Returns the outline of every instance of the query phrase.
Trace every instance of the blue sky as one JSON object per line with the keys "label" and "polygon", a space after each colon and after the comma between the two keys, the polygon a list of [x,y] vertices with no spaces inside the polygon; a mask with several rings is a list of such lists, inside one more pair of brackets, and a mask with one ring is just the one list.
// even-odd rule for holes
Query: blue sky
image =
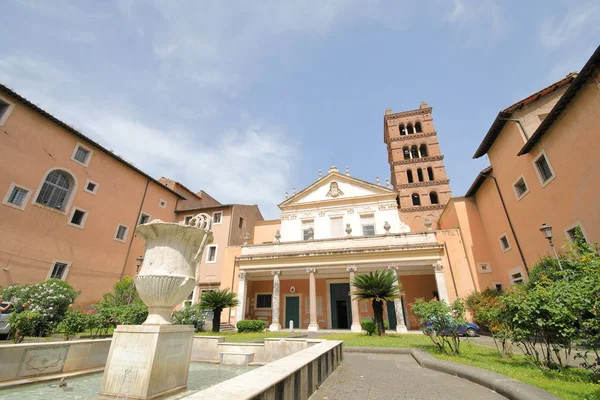
{"label": "blue sky", "polygon": [[383,182],[390,176],[383,136],[383,114],[389,106],[394,112],[418,108],[422,100],[431,106],[454,196],[464,195],[477,173],[488,164],[486,159],[470,159],[499,110],[575,70],[579,70],[596,48],[600,34],[600,4],[596,1],[492,1],[482,0],[378,1],[374,0],[236,1],[62,1],[4,0],[0,20],[3,41],[0,59],[0,81],[156,177],[166,176],[180,181],[193,190],[204,190],[223,202],[259,204],[266,218],[278,218],[277,204],[284,200],[284,193],[309,185],[334,162],[342,170],[348,164],[351,175],[373,182],[378,174]]}

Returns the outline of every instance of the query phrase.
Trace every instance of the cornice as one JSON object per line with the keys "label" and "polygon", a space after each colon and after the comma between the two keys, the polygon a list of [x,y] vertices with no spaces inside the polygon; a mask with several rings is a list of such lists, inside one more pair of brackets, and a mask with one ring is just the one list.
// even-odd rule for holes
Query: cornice
{"label": "cornice", "polygon": [[438,156],[426,157],[422,158],[403,160],[393,162],[393,165],[411,164],[414,163],[421,163],[433,161],[439,161],[444,159],[444,155],[440,155]]}
{"label": "cornice", "polygon": [[445,207],[445,205],[432,205],[428,206],[423,206],[415,207],[413,206],[405,208],[401,208],[400,211],[401,213],[408,212],[417,212],[435,210],[443,210]]}
{"label": "cornice", "polygon": [[420,115],[428,113],[430,113],[432,109],[432,107],[428,107],[426,108],[420,109],[402,112],[385,115],[384,114],[384,118],[388,123],[388,124],[394,121],[394,119],[404,117]]}
{"label": "cornice", "polygon": [[440,180],[423,182],[419,182],[411,183],[407,184],[397,185],[396,189],[401,189],[419,187],[430,186],[441,185],[445,185],[449,184],[450,180],[448,179],[446,180]]}
{"label": "cornice", "polygon": [[405,141],[413,139],[428,137],[437,135],[437,131],[432,132],[420,133],[409,134],[402,136],[391,138],[389,140],[390,142],[399,141]]}

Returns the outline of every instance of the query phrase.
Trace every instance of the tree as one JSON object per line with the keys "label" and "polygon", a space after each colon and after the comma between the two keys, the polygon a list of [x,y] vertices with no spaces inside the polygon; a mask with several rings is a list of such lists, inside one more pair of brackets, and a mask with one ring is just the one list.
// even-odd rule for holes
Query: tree
{"label": "tree", "polygon": [[412,312],[420,318],[420,324],[423,331],[438,347],[442,351],[446,352],[447,347],[451,353],[459,354],[460,347],[459,330],[459,326],[466,324],[465,315],[466,307],[460,298],[450,305],[443,301],[439,301],[434,299],[426,303],[422,298],[416,300],[412,306]]}
{"label": "tree", "polygon": [[371,300],[373,309],[375,322],[379,336],[385,336],[385,330],[383,316],[383,309],[384,301],[392,301],[399,296],[400,286],[396,283],[397,279],[394,273],[390,271],[377,271],[366,274],[357,275],[351,283],[357,289],[350,294],[354,296],[359,300]]}
{"label": "tree", "polygon": [[220,332],[220,321],[221,313],[223,309],[237,306],[239,302],[235,293],[231,292],[228,287],[222,290],[207,291],[203,291],[200,302],[202,308],[213,310],[213,325],[212,332]]}

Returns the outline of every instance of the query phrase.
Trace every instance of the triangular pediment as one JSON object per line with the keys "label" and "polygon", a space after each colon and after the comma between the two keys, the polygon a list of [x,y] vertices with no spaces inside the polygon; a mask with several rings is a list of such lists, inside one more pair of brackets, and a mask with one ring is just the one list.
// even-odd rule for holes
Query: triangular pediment
{"label": "triangular pediment", "polygon": [[331,172],[327,175],[280,204],[281,207],[311,203],[328,202],[347,199],[381,195],[394,195],[394,191],[385,187],[335,172]]}

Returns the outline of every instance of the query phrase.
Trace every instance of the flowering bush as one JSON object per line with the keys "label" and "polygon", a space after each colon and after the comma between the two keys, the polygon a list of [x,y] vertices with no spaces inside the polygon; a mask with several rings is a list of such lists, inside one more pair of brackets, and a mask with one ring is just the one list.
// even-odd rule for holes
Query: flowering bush
{"label": "flowering bush", "polygon": [[102,300],[94,305],[100,316],[98,321],[114,327],[118,325],[139,325],[147,318],[148,312],[147,306],[140,299],[135,288],[133,278],[129,277],[125,277],[115,284],[113,292],[105,293]]}
{"label": "flowering bush", "polygon": [[93,312],[86,310],[82,311],[76,308],[69,308],[61,322],[58,325],[57,330],[63,334],[65,340],[71,340],[76,335],[89,329],[90,329],[93,316]]}
{"label": "flowering bush", "polygon": [[187,305],[177,311],[173,312],[172,316],[174,324],[183,325],[193,325],[196,332],[202,331],[204,328],[205,320],[207,311],[201,308],[199,303],[192,305]]}
{"label": "flowering bush", "polygon": [[9,315],[8,322],[10,323],[13,340],[16,344],[22,342],[25,336],[40,336],[38,330],[40,326],[43,326],[43,320],[44,318],[42,314],[38,312],[34,312],[27,310],[26,311],[19,313],[14,312]]}
{"label": "flowering bush", "polygon": [[[2,294],[3,300],[13,303],[14,311],[11,316],[12,318],[19,319],[18,315],[25,312],[36,313],[34,318],[35,324],[32,330],[22,330],[26,335],[47,336],[52,332],[63,318],[69,307],[80,292],[76,291],[67,283],[63,281],[55,279],[51,279],[34,285],[27,285],[23,286],[15,285],[5,288]],[[11,330],[19,329],[11,323]],[[27,314],[31,316],[35,314]]]}

